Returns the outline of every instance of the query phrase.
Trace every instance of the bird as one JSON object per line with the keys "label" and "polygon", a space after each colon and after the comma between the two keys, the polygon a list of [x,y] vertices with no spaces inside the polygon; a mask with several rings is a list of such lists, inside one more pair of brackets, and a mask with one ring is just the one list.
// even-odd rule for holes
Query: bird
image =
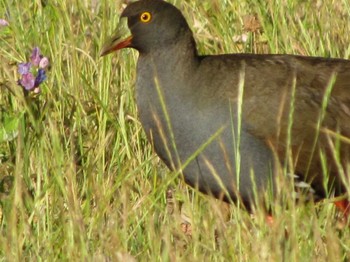
{"label": "bird", "polygon": [[180,173],[186,183],[202,192],[227,202],[239,202],[249,210],[266,201],[266,192],[276,192],[281,177],[296,177],[319,198],[345,195],[349,186],[350,150],[350,60],[285,54],[253,54],[243,53],[202,55],[198,53],[193,33],[179,8],[163,0],[141,0],[129,4],[123,11],[117,28],[101,49],[101,57],[124,48],[133,48],[139,52],[136,71],[136,103],[141,124],[156,153],[169,169]]}

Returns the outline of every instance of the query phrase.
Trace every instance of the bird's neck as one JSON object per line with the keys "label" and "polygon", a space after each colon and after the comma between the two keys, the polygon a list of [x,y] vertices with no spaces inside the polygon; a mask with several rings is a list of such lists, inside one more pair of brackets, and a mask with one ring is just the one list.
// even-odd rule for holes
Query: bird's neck
{"label": "bird's neck", "polygon": [[[139,111],[140,120],[147,135],[152,142],[158,154],[163,156],[163,159],[169,166],[172,161],[175,161],[175,166],[178,166],[175,159],[167,157],[169,154],[165,150],[164,143],[169,144],[169,149],[172,156],[176,155],[174,148],[172,146],[169,125],[168,117],[174,126],[181,125],[176,120],[176,115],[181,114],[180,109],[189,106],[189,101],[185,98],[190,96],[186,95],[191,89],[192,76],[195,74],[199,64],[194,42],[192,39],[185,39],[173,45],[170,45],[166,48],[161,48],[148,53],[140,53],[137,68],[136,100]],[[162,139],[165,139],[165,143]]]}
{"label": "bird's neck", "polygon": [[179,39],[175,43],[170,43],[165,46],[160,46],[148,52],[141,52],[140,54],[138,63],[139,67],[147,68],[152,68],[152,74],[156,74],[160,77],[160,74],[168,78],[167,73],[177,77],[181,76],[175,74],[183,75],[181,77],[185,77],[193,70],[198,66],[198,57],[195,43],[192,34],[188,34]]}

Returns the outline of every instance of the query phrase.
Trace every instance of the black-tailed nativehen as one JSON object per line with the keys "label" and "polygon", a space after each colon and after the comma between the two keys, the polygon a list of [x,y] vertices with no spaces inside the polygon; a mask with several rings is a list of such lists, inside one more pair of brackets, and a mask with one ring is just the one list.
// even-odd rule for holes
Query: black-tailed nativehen
{"label": "black-tailed nativehen", "polygon": [[281,175],[288,174],[297,175],[312,186],[317,195],[324,197],[332,192],[336,195],[344,194],[349,186],[350,152],[350,61],[343,59],[332,59],[292,55],[282,55],[268,54],[264,55],[246,54],[199,55],[192,32],[182,13],[174,6],[162,0],[141,0],[128,5],[122,13],[119,25],[111,39],[103,46],[101,56],[123,48],[135,48],[139,53],[137,65],[136,100],[140,119],[149,141],[153,144],[155,152],[170,169],[180,171],[187,183],[201,191],[227,201],[235,201],[239,198],[246,207],[250,208],[261,200],[267,191],[273,192]]}

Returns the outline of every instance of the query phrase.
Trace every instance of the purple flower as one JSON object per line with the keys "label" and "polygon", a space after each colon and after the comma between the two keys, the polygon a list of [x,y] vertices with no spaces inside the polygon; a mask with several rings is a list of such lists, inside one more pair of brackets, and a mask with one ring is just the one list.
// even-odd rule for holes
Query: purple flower
{"label": "purple flower", "polygon": [[40,68],[44,69],[48,67],[49,63],[49,61],[47,57],[42,57],[42,58],[39,63],[39,68]]}
{"label": "purple flower", "polygon": [[37,47],[36,46],[33,50],[30,59],[31,57],[31,63],[35,66],[39,66],[41,68],[45,68],[49,65],[49,61],[48,58],[41,55],[40,49]]}
{"label": "purple flower", "polygon": [[32,63],[34,66],[38,66],[42,57],[40,54],[40,49],[37,47],[35,47],[32,52],[32,54],[30,58]]}
{"label": "purple flower", "polygon": [[4,19],[0,19],[0,28],[3,27],[8,26],[9,25],[8,21],[7,21]]}
{"label": "purple flower", "polygon": [[32,73],[26,73],[28,74],[23,74],[21,79],[19,80],[19,84],[28,91],[32,90],[33,89],[35,85],[35,81],[36,79],[33,75]]}
{"label": "purple flower", "polygon": [[30,72],[31,67],[31,63],[29,62],[27,63],[20,63],[18,66],[18,73],[22,75],[27,74]]}
{"label": "purple flower", "polygon": [[35,79],[35,82],[34,87],[38,87],[42,82],[46,80],[47,77],[46,74],[45,70],[41,68],[39,68],[38,73]]}
{"label": "purple flower", "polygon": [[20,80],[18,80],[18,84],[28,91],[32,91],[36,93],[41,92],[39,87],[42,82],[47,79],[45,68],[47,68],[49,64],[48,58],[41,55],[39,47],[35,47],[32,52],[30,58],[30,62],[23,62],[18,65],[18,72],[21,76]]}

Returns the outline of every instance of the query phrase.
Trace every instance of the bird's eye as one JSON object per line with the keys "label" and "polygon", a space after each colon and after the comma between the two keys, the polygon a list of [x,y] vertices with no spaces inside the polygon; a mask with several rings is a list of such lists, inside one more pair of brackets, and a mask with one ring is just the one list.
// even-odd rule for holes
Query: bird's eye
{"label": "bird's eye", "polygon": [[152,15],[148,12],[143,12],[140,16],[140,21],[144,23],[147,23],[151,21]]}

